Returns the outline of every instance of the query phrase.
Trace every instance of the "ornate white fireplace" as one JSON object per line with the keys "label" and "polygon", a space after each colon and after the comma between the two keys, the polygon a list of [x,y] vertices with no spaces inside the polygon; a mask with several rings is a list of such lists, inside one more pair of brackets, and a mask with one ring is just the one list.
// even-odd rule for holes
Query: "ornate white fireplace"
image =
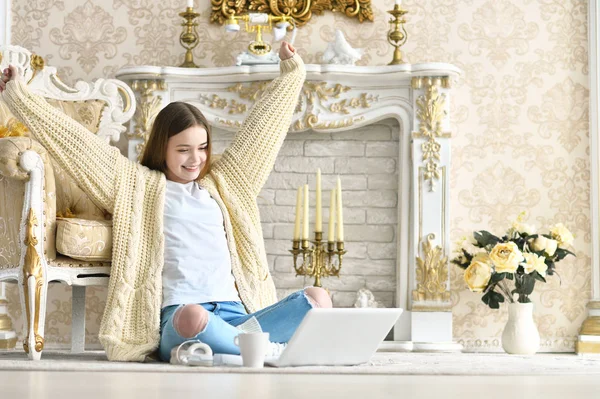
{"label": "ornate white fireplace", "polygon": [[[292,140],[298,132],[308,131],[315,135],[342,132],[364,132],[364,127],[390,119],[396,120],[394,137],[398,139],[397,167],[391,177],[397,180],[396,223],[394,230],[395,259],[390,278],[394,278],[392,305],[406,309],[394,331],[395,346],[404,349],[423,349],[448,348],[452,347],[452,322],[448,275],[448,259],[450,252],[449,228],[450,102],[451,83],[460,75],[460,69],[448,64],[431,63],[425,64],[367,67],[328,65],[307,65],[307,79],[301,94],[288,138]],[[146,66],[120,69],[116,77],[129,83],[138,96],[137,112],[129,131],[129,157],[135,159],[143,145],[154,117],[162,107],[173,101],[184,101],[196,105],[218,131],[235,131],[268,82],[278,75],[278,66],[268,66],[192,69]],[[273,250],[271,258],[285,264],[285,251],[291,248],[292,223],[284,218],[273,227],[273,236],[265,234],[266,239],[285,245],[285,238],[276,234],[289,230],[289,248],[282,251]],[[285,204],[286,193],[267,189],[265,206],[269,206],[269,199]],[[369,279],[369,255],[364,260],[364,280],[354,279],[358,284]],[[377,200],[367,183],[364,202]],[[355,223],[360,227],[362,212],[357,206]],[[349,236],[345,247],[351,256],[353,245]],[[282,269],[275,267],[273,271],[277,282],[286,280],[277,276]],[[364,244],[356,240],[353,246],[364,249]],[[337,175],[337,164],[328,173]],[[339,286],[334,286],[334,305]],[[323,141],[320,148],[327,148],[329,141]],[[343,265],[340,280],[346,277]],[[307,152],[304,147],[296,158]],[[359,158],[361,149],[357,144],[356,149]],[[378,231],[376,223],[369,227]],[[299,179],[311,180],[300,175]],[[386,144],[380,141],[380,149]]]}

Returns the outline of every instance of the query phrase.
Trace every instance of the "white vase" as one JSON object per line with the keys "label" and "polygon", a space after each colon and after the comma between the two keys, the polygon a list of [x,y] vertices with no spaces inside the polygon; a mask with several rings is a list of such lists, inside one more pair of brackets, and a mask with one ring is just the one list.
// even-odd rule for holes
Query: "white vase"
{"label": "white vase", "polygon": [[538,351],[540,344],[540,338],[538,330],[533,318],[533,303],[512,303],[508,305],[509,309],[509,318],[502,334],[502,344],[504,351],[510,354],[529,355],[534,354]]}

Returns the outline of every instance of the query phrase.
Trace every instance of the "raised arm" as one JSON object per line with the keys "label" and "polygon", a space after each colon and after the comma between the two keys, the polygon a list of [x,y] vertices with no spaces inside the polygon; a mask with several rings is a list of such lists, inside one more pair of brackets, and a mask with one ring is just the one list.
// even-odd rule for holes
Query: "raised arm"
{"label": "raised arm", "polygon": [[276,158],[290,126],[301,88],[305,79],[306,73],[303,61],[298,54],[290,51],[291,57],[280,61],[280,67],[281,75],[272,81],[268,86],[260,99],[256,102],[230,146],[224,153],[222,158],[214,167],[227,169],[226,175],[238,176],[242,174],[244,184],[252,195],[258,195],[274,165]]}
{"label": "raised arm", "polygon": [[[2,85],[2,96],[15,116],[29,128],[36,140],[40,142],[48,152],[98,206],[112,213],[115,201],[114,184],[118,168],[116,164],[124,158],[116,147],[111,146],[66,115],[48,104],[43,97],[33,94],[21,79],[13,79]],[[13,75],[17,70],[12,70]]]}

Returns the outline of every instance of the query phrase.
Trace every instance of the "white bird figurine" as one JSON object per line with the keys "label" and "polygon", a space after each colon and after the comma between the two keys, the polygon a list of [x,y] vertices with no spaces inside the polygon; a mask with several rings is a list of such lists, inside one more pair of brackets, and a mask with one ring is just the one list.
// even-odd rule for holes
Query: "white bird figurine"
{"label": "white bird figurine", "polygon": [[335,33],[335,37],[334,41],[329,43],[327,48],[323,55],[323,63],[328,64],[333,64],[354,65],[363,55],[364,51],[361,49],[356,49],[352,48],[345,38],[343,33],[341,30],[337,29]]}

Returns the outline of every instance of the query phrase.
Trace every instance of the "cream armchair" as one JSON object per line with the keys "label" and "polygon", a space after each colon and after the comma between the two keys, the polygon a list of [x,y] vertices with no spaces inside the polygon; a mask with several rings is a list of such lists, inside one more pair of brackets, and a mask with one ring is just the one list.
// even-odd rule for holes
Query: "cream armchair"
{"label": "cream armchair", "polygon": [[[0,136],[19,134],[21,136],[0,137],[0,281],[18,283],[25,322],[23,345],[30,359],[40,359],[44,344],[44,333],[47,287],[50,282],[61,282],[73,286],[72,317],[72,352],[84,351],[85,325],[85,287],[91,285],[107,285],[110,272],[111,240],[111,216],[95,205],[49,155],[39,143],[15,127],[17,122],[0,98]],[[129,121],[135,112],[134,94],[127,85],[118,80],[100,79],[92,83],[78,82],[74,88],[65,85],[58,79],[55,68],[44,66],[40,58],[17,46],[0,47],[0,68],[5,69],[9,64],[16,65],[32,91],[45,97],[50,104],[60,109],[108,142],[116,142],[125,130],[123,124]]]}

